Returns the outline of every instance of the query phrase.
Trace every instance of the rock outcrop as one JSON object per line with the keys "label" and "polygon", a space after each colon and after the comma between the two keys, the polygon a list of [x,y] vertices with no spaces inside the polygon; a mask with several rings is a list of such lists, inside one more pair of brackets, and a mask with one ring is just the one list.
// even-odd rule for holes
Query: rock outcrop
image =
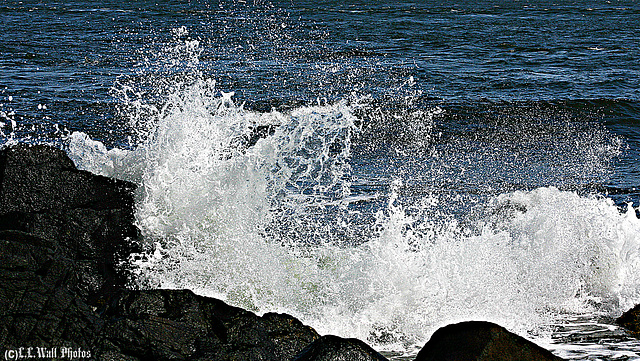
{"label": "rock outcrop", "polygon": [[316,340],[307,347],[296,357],[294,361],[334,361],[338,360],[343,361],[386,361],[384,357],[361,340],[351,338],[347,339],[336,336],[326,335]]}
{"label": "rock outcrop", "polygon": [[627,311],[616,320],[617,323],[628,330],[631,331],[634,336],[639,337],[640,335],[640,304]]}
{"label": "rock outcrop", "polygon": [[173,360],[177,359],[202,360],[290,360],[307,345],[319,337],[315,331],[289,315],[269,313],[261,317],[240,308],[230,306],[219,300],[198,296],[187,290],[150,290],[146,291],[126,291],[111,305],[107,308],[103,316],[104,326],[99,341],[95,344],[101,359],[121,359],[126,356],[139,360]]}
{"label": "rock outcrop", "polygon": [[133,221],[133,184],[96,175],[78,170],[63,151],[45,146],[20,145],[0,151],[0,344],[6,347],[62,345],[70,347],[81,346],[86,348],[101,329],[101,320],[94,310],[93,303],[105,302],[115,290],[123,286],[126,276],[116,268],[122,258],[133,249],[138,233]]}
{"label": "rock outcrop", "polygon": [[419,353],[415,361],[442,361],[451,360],[480,361],[506,361],[510,360],[529,361],[555,361],[563,360],[541,347],[523,338],[508,331],[503,327],[489,322],[471,321],[446,326],[437,330]]}
{"label": "rock outcrop", "polygon": [[125,280],[125,275],[117,270],[117,265],[134,249],[138,235],[137,229],[134,225],[133,206],[133,192],[135,184],[92,174],[78,169],[62,150],[40,145],[32,146],[20,145],[0,152],[0,230],[28,234],[41,240],[41,245],[54,252],[56,259],[72,260],[79,280],[74,287],[86,297],[92,297],[108,288],[121,287]]}

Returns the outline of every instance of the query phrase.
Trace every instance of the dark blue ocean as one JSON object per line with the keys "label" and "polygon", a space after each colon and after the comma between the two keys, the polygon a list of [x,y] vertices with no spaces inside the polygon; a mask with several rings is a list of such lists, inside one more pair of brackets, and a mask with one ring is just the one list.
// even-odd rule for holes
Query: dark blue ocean
{"label": "dark blue ocean", "polygon": [[49,143],[65,149],[80,168],[138,183],[136,216],[149,251],[132,258],[130,266],[138,274],[131,287],[188,288],[258,312],[289,312],[322,332],[360,338],[394,358],[411,357],[438,327],[461,320],[478,319],[495,321],[569,359],[640,360],[640,343],[613,324],[613,319],[640,301],[640,147],[640,4],[634,1],[499,1],[483,5],[473,1],[264,1],[260,0],[86,1],[0,1],[0,144]]}

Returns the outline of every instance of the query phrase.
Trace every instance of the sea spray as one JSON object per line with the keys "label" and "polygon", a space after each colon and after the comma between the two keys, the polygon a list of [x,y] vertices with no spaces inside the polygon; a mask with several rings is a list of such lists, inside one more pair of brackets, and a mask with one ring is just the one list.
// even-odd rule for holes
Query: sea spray
{"label": "sea spray", "polygon": [[[448,218],[431,207],[431,222],[407,215],[392,194],[387,209],[379,213],[377,225],[379,232],[370,242],[349,248],[322,242],[309,247],[273,241],[263,235],[235,227],[240,220],[223,226],[227,232],[210,232],[210,226],[183,224],[183,229],[163,236],[166,243],[156,250],[156,257],[139,263],[142,277],[153,281],[155,286],[191,288],[201,293],[216,296],[259,312],[280,311],[292,313],[324,332],[364,338],[380,347],[401,348],[420,343],[441,324],[468,319],[485,319],[499,322],[523,333],[552,322],[556,314],[570,311],[561,305],[571,305],[571,312],[591,312],[603,305],[609,308],[637,301],[637,280],[632,277],[637,273],[638,222],[634,215],[623,214],[608,200],[585,197],[551,188],[541,188],[534,191],[501,195],[489,206],[495,208],[507,201],[518,205],[510,216],[490,222],[480,219],[481,231],[472,235],[453,220],[437,222]],[[430,199],[422,204],[434,204]]]}
{"label": "sea spray", "polygon": [[[581,197],[573,192],[563,192],[553,188],[541,188],[530,192],[518,192],[498,196],[493,203],[498,204],[507,201],[522,206],[525,212],[518,212],[506,223],[500,224],[513,235],[514,253],[538,261],[525,264],[523,272],[536,276],[530,286],[531,290],[542,290],[558,297],[556,304],[570,303],[576,299],[583,300],[582,312],[611,309],[624,310],[640,301],[640,280],[638,276],[640,255],[640,221],[636,216],[634,208],[630,204],[622,214],[610,199],[595,196]],[[558,273],[559,282],[547,274],[550,269]]]}
{"label": "sea spray", "polygon": [[[217,297],[259,313],[274,311],[290,313],[323,333],[362,338],[380,349],[410,350],[425,341],[433,331],[444,324],[469,319],[495,321],[521,334],[542,333],[563,313],[605,313],[612,315],[640,300],[638,280],[638,221],[632,208],[622,213],[610,200],[549,187],[485,196],[474,207],[485,208],[461,221],[450,209],[451,200],[442,180],[438,167],[401,170],[377,193],[353,198],[358,175],[353,173],[353,143],[364,122],[357,115],[372,111],[355,100],[296,107],[287,111],[255,112],[236,104],[232,92],[223,91],[191,66],[192,72],[187,78],[159,79],[159,90],[148,100],[140,89],[122,84],[123,115],[129,115],[136,137],[132,151],[109,150],[78,132],[69,137],[68,151],[79,166],[107,175],[133,180],[139,184],[136,215],[148,252],[132,257],[131,266],[137,274],[134,287],[188,288],[205,295]],[[420,149],[422,158],[406,163],[416,167],[425,158],[434,157],[445,168],[457,173],[459,166],[441,153],[468,150],[463,141],[446,150]],[[410,113],[424,139],[431,139],[432,117],[442,112],[439,108]],[[563,140],[544,135],[552,150],[560,149],[574,167],[573,154]],[[580,150],[605,144],[598,136],[595,140],[568,134]],[[436,179],[425,195],[412,188],[419,185],[411,175]],[[401,124],[390,109],[369,118]],[[275,129],[250,145],[246,142],[263,126]],[[595,165],[616,149],[591,153]],[[500,149],[501,139],[490,137],[494,144],[486,158],[498,158],[491,150]],[[515,130],[512,140],[528,135]],[[363,211],[358,203],[373,204]],[[385,145],[380,143],[374,149],[383,152]],[[396,156],[408,149],[396,147]]]}
{"label": "sea spray", "polygon": [[[487,200],[484,210],[462,224],[448,212],[439,193],[404,201],[400,195],[407,186],[399,178],[392,184],[385,203],[374,216],[367,241],[344,242],[342,229],[361,225],[349,223],[351,208],[335,200],[350,198],[350,141],[357,129],[351,106],[346,103],[298,108],[288,113],[249,111],[235,105],[230,94],[216,91],[213,82],[197,82],[170,98],[147,141],[131,152],[108,151],[82,134],[71,135],[69,151],[74,160],[88,168],[98,163],[110,165],[101,172],[117,176],[123,159],[138,162],[140,187],[136,215],[149,252],[132,258],[138,287],[187,288],[260,313],[274,311],[290,313],[322,332],[361,338],[381,349],[409,350],[425,341],[433,331],[444,324],[469,319],[495,321],[522,334],[543,332],[562,313],[616,313],[639,301],[638,262],[640,225],[633,209],[621,213],[611,200],[548,187],[502,194]],[[277,130],[247,149],[237,144],[258,125],[275,125]],[[322,217],[331,212],[334,218]]]}

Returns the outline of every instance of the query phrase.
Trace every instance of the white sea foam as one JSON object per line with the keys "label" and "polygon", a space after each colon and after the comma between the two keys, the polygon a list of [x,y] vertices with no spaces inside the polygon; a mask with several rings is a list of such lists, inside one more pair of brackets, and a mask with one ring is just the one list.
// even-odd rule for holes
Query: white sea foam
{"label": "white sea foam", "polygon": [[80,132],[72,132],[66,139],[66,150],[68,155],[74,162],[78,168],[90,171],[95,174],[114,177],[139,183],[141,179],[141,164],[138,158],[139,152],[123,150],[118,148],[113,148],[109,150],[101,142],[91,139],[86,133]]}

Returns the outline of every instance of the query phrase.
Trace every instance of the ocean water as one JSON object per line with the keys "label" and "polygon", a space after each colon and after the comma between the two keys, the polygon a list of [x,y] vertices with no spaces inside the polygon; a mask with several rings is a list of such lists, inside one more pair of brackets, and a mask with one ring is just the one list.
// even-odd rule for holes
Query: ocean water
{"label": "ocean water", "polygon": [[566,358],[586,360],[640,360],[640,343],[614,324],[613,319],[640,301],[640,47],[640,5],[633,1],[501,1],[485,6],[472,1],[375,1],[371,2],[223,0],[217,1],[66,1],[4,0],[0,5],[0,136],[5,146],[19,142],[54,144],[66,150],[78,167],[138,183],[136,216],[147,252],[132,256],[127,266],[136,272],[130,287],[187,288],[260,313],[273,311],[290,313],[323,333],[360,338],[394,359],[410,359],[438,327],[463,320],[493,320]]}

